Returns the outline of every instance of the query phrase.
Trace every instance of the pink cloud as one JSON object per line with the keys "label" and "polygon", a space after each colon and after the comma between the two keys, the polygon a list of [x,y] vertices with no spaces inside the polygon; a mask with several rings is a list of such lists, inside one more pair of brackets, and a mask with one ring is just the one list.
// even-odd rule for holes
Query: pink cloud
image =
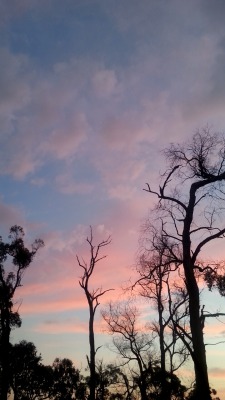
{"label": "pink cloud", "polygon": [[[75,251],[71,251],[75,244],[80,244],[81,248],[76,252],[89,263],[90,256],[89,249],[86,245],[85,240],[85,234],[81,230],[81,235],[79,240],[74,231],[73,240],[66,245],[66,238],[62,239],[56,235],[49,238],[50,242],[47,245],[48,249],[39,254],[31,267],[27,270],[23,280],[23,286],[17,290],[16,297],[18,305],[22,301],[20,308],[21,314],[44,313],[87,308],[87,301],[84,293],[79,284],[79,278],[84,271],[78,266],[75,255]],[[109,255],[97,265],[90,282],[90,290],[97,289],[107,290],[112,288],[117,290],[108,292],[101,298],[101,304],[104,304],[119,295],[121,283],[128,280],[132,272],[128,270],[126,264],[127,258],[123,251],[115,253],[115,246],[109,247],[103,254]],[[97,233],[102,236],[105,229],[103,225],[99,225],[96,229]],[[120,271],[116,275],[115,271]]]}
{"label": "pink cloud", "polygon": [[88,126],[84,113],[74,115],[65,122],[63,128],[59,129],[54,129],[48,139],[48,142],[45,142],[42,147],[43,151],[51,152],[56,158],[61,159],[67,158],[71,156],[76,152],[78,147],[87,137],[87,132]]}
{"label": "pink cloud", "polygon": [[[7,62],[3,64],[1,73],[2,79],[2,95],[4,111],[1,116],[2,125],[11,135],[10,146],[5,148],[9,162],[2,162],[2,171],[20,178],[34,172],[48,161],[50,154],[52,159],[65,160],[74,156],[81,145],[85,148],[86,154],[91,151],[86,147],[86,140],[93,135],[96,139],[92,141],[95,149],[90,156],[91,160],[101,147],[103,142],[107,147],[105,159],[97,154],[96,166],[99,161],[98,170],[109,172],[102,172],[103,180],[115,166],[115,152],[122,151],[124,157],[117,157],[117,170],[122,172],[129,163],[129,158],[139,147],[153,144],[159,146],[160,139],[166,137],[167,141],[180,137],[181,131],[183,136],[188,135],[193,127],[193,120],[196,121],[196,109],[200,108],[193,106],[196,93],[189,93],[186,82],[181,93],[188,93],[187,99],[175,101],[172,97],[169,88],[159,88],[157,93],[152,94],[146,84],[146,79],[150,67],[153,74],[163,73],[165,68],[164,63],[160,63],[157,55],[146,57],[143,64],[143,57],[138,57],[132,66],[125,71],[108,69],[93,60],[79,59],[72,58],[66,62],[59,62],[54,65],[51,74],[33,70],[32,62],[22,55],[14,55],[4,48],[1,58]],[[194,57],[192,47],[184,50],[181,44],[176,50],[181,61],[186,56],[185,65],[194,60],[196,70],[201,69],[201,77],[196,73],[195,85],[189,85],[192,91],[197,89],[202,97],[206,98],[202,84],[211,74],[213,67],[211,54],[213,49],[216,57],[218,52],[215,38],[205,36],[194,44]],[[95,104],[89,104],[98,123],[91,132],[85,105],[91,97],[93,89],[98,96],[110,96],[119,92],[119,101],[123,101],[128,93],[132,92],[132,97],[136,97],[139,105],[138,110],[118,111],[120,104],[115,101],[109,104],[103,122],[99,122],[103,112],[95,108]],[[117,196],[117,192],[123,198],[129,197],[129,188],[123,192],[120,179],[110,191],[110,196]],[[61,185],[60,190],[69,193],[76,193],[75,185],[67,182],[67,185]],[[140,157],[136,157],[134,161],[138,166],[136,171],[137,177],[144,173],[140,161]],[[78,188],[79,192],[87,193],[90,187],[85,185]],[[19,111],[23,111],[23,117],[15,114]],[[203,73],[201,68],[202,64],[207,65]],[[173,62],[174,57],[170,56],[168,62]],[[201,57],[196,57],[203,48]],[[220,110],[224,101],[220,99]],[[101,132],[97,139],[96,131]],[[17,149],[17,158],[13,157]],[[139,156],[144,156],[141,150]],[[200,123],[202,116],[197,119]],[[176,87],[176,78],[173,83]],[[217,103],[214,108],[219,108]],[[120,84],[117,76],[120,76]],[[16,127],[16,135],[13,134]]]}
{"label": "pink cloud", "polygon": [[1,224],[7,229],[8,229],[13,225],[17,224],[19,225],[23,225],[24,221],[24,217],[21,211],[17,208],[11,205],[7,205],[2,202],[0,202],[0,216]]}
{"label": "pink cloud", "polygon": [[64,295],[60,295],[57,300],[57,294],[55,294],[55,300],[43,295],[40,300],[40,296],[24,297],[21,305],[19,308],[22,317],[24,315],[46,314],[51,313],[56,314],[60,312],[79,309],[83,309],[87,307],[87,303],[85,302],[85,298],[80,296],[79,299],[77,294],[72,295],[68,296],[65,291]]}
{"label": "pink cloud", "polygon": [[126,151],[133,148],[133,145],[145,139],[146,140],[151,141],[151,131],[143,120],[141,115],[137,116],[137,112],[130,112],[128,113],[124,113],[123,115],[109,118],[104,122],[101,133],[102,138],[107,145],[112,149],[117,150],[122,150],[126,149]]}
{"label": "pink cloud", "polygon": [[[89,233],[89,227],[79,225],[74,230],[69,232],[54,231],[38,235],[43,238],[46,244],[45,248],[40,251],[31,267],[26,272],[23,282],[24,286],[19,289],[16,295],[19,303],[22,298],[22,304],[20,308],[21,316],[39,313],[56,313],[60,311],[86,309],[87,305],[86,298],[78,283],[79,277],[83,273],[77,264],[76,254],[88,261],[91,253],[85,239]],[[103,249],[102,255],[108,255],[97,265],[90,284],[91,289],[101,288],[104,290],[112,288],[117,290],[105,294],[101,299],[101,306],[114,299],[119,298],[123,299],[125,295],[121,292],[120,287],[125,285],[129,279],[135,276],[135,272],[132,267],[135,263],[135,254],[138,248],[139,227],[140,219],[143,214],[143,209],[147,209],[150,203],[150,195],[141,193],[140,197],[131,201],[117,202],[109,209],[99,225],[93,227],[94,239],[95,244],[112,234],[112,243],[107,247]],[[221,327],[212,328],[206,323],[205,331],[208,337],[221,333]]]}
{"label": "pink cloud", "polygon": [[[54,281],[50,278],[45,284],[41,283],[37,284],[24,284],[24,286],[17,290],[16,297],[16,309],[19,305],[19,309],[22,315],[30,314],[55,313],[70,310],[88,309],[88,306],[84,291],[80,287],[78,282],[80,278],[69,277],[62,279],[54,279]],[[116,280],[114,276],[115,272],[111,271],[108,274],[104,269],[104,275],[101,270],[97,271],[90,283],[90,291],[94,290],[98,288],[102,291],[115,288],[115,292],[113,291],[106,292],[100,299],[101,306],[107,303],[111,300],[116,299],[120,296],[120,289],[118,286],[121,282]],[[120,269],[120,279],[123,275],[123,271]]]}

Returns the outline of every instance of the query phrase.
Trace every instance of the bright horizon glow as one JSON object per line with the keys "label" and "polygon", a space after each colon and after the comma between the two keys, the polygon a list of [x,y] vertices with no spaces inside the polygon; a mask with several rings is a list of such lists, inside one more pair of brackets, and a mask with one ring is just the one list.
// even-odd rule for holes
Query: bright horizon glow
{"label": "bright horizon glow", "polygon": [[[102,305],[115,298],[123,299],[122,287],[133,276],[141,225],[156,199],[142,190],[147,182],[158,187],[160,174],[167,168],[161,151],[172,142],[182,142],[191,137],[196,130],[208,124],[215,131],[225,131],[224,41],[225,35],[224,17],[225,2],[221,0],[158,1],[152,0],[125,0],[116,3],[111,0],[47,0],[43,1],[31,0],[10,1],[2,0],[0,6],[0,125],[0,169],[1,175],[0,210],[1,234],[5,239],[11,226],[19,223],[26,231],[26,243],[39,236],[46,243],[24,276],[23,285],[16,294],[23,327],[12,332],[12,340],[16,342],[23,339],[34,342],[46,363],[52,363],[55,357],[69,357],[80,367],[85,368],[88,349],[87,323],[88,319],[86,299],[78,283],[80,273],[75,254],[88,259],[88,250],[85,239],[92,224],[95,243],[111,234],[113,242],[105,249],[106,259],[99,264],[92,281],[93,287],[115,288],[102,298]],[[210,380],[221,399],[225,400],[225,344],[207,347]],[[206,335],[210,341],[225,338],[224,319],[220,326],[217,321],[206,325]],[[205,257],[224,258],[224,243],[220,241],[206,248]],[[103,331],[99,313],[96,323],[96,338],[98,346],[111,340]],[[223,307],[223,300],[218,296],[204,295],[211,312]],[[100,351],[99,358],[115,358],[104,346]],[[145,319],[153,312],[145,306]]]}

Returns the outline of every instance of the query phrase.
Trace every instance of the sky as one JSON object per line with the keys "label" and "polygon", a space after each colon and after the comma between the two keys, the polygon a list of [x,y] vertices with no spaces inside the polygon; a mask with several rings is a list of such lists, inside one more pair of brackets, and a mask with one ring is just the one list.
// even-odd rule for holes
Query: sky
{"label": "sky", "polygon": [[[43,238],[45,244],[24,276],[23,285],[16,293],[16,300],[23,323],[21,328],[11,333],[14,342],[24,339],[34,342],[45,363],[52,363],[55,357],[69,357],[80,367],[85,368],[88,349],[88,317],[86,300],[78,282],[81,273],[76,260],[76,253],[88,261],[89,253],[85,240],[92,225],[95,244],[111,235],[113,241],[104,251],[107,256],[97,268],[92,281],[92,287],[115,288],[104,296],[103,303],[113,298],[123,298],[121,287],[132,277],[141,225],[154,201],[143,189],[147,181],[157,186],[159,176],[166,168],[162,152],[172,142],[182,142],[190,138],[196,130],[207,125],[213,130],[223,132],[225,125],[225,2],[221,0],[106,0],[0,0],[0,223],[2,236],[6,239],[10,226],[18,224],[24,228],[28,244],[37,237]],[[221,395],[221,400],[225,400],[225,363],[224,359],[225,345],[209,347],[208,354],[210,379]],[[225,327],[217,322],[207,326],[208,338],[224,338]],[[110,340],[105,334],[101,319],[97,315],[96,328],[96,344],[103,344]],[[99,350],[99,358],[112,357],[104,346]],[[215,301],[214,296],[209,302],[212,311]],[[217,250],[223,259],[223,248]],[[216,297],[216,304],[222,301]]]}

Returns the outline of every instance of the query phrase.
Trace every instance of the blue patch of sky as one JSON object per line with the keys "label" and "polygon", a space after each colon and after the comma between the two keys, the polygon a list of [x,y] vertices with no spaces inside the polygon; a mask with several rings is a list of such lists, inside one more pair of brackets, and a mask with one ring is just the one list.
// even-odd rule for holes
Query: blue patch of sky
{"label": "blue patch of sky", "polygon": [[[66,357],[70,359],[77,360],[77,363],[84,362],[84,368],[86,365],[85,356],[89,352],[88,333],[88,310],[63,312],[57,313],[56,319],[51,315],[45,315],[43,321],[43,315],[36,314],[33,316],[23,316],[22,306],[20,307],[23,329],[17,329],[12,331],[11,338],[12,343],[17,343],[21,340],[25,340],[33,342],[37,346],[38,354],[40,351],[45,364],[52,363],[56,357]],[[87,332],[85,333],[74,332],[62,333],[59,331],[64,321],[67,322],[68,319],[75,328],[79,324],[78,320],[81,320],[82,313],[84,317],[83,319],[87,324]],[[51,326],[51,324],[45,322],[52,321],[55,327],[55,331],[47,335],[52,338],[50,342],[46,343],[46,334],[35,330],[38,325],[46,325],[46,327]],[[105,351],[104,344],[111,339],[106,336],[103,340],[102,335],[96,334],[95,337],[97,346],[103,345],[102,351]],[[57,328],[57,321],[59,322],[58,329]],[[110,354],[111,358],[114,354]]]}
{"label": "blue patch of sky", "polygon": [[56,6],[50,10],[41,9],[41,13],[34,9],[28,12],[21,18],[13,21],[10,28],[11,33],[10,35],[11,47],[14,52],[21,52],[30,55],[39,65],[50,66],[55,62],[65,61],[73,56],[79,57],[84,55],[108,63],[114,62],[125,63],[129,60],[134,48],[134,43],[131,37],[127,40],[128,36],[120,34],[107,13],[106,15],[96,4],[86,6],[81,4],[77,8],[74,3],[68,2],[56,3]]}
{"label": "blue patch of sky", "polygon": [[[51,338],[50,343],[46,341],[46,333],[36,332],[32,329],[31,322],[29,318],[24,318],[23,323],[23,329],[16,329],[14,332],[13,330],[11,339],[12,343],[17,343],[22,340],[33,342],[37,348],[38,354],[41,353],[43,360],[43,364],[52,364],[52,363],[56,357],[72,359],[75,363],[76,367],[80,367],[80,362],[84,361],[86,368],[85,357],[87,351],[88,353],[88,335],[84,334],[68,333],[61,333],[56,331],[47,335]],[[35,326],[37,322],[35,319]],[[76,344],[79,343],[79,346]]]}
{"label": "blue patch of sky", "polygon": [[[26,217],[28,220],[44,222],[48,220],[48,225],[53,229],[59,229],[72,228],[78,223],[88,225],[100,222],[95,220],[95,217],[103,206],[102,201],[96,201],[99,197],[100,184],[96,183],[98,176],[95,170],[91,168],[87,161],[83,159],[78,166],[71,166],[74,171],[74,182],[91,184],[95,182],[93,191],[88,195],[77,192],[69,194],[61,193],[58,188],[56,183],[54,183],[55,177],[59,174],[63,174],[62,164],[53,163],[43,168],[35,178],[44,180],[45,184],[41,185],[37,185],[31,184],[29,179],[21,181],[13,180],[7,176],[2,176],[0,179],[1,187],[4,192],[3,200],[5,204],[11,205],[16,204],[24,213],[26,209]],[[107,206],[105,200],[105,207]]]}

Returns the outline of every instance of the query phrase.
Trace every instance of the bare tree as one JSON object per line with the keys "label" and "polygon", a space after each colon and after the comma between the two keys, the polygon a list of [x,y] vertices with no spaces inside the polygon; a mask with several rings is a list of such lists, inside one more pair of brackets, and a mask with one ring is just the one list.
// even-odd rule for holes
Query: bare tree
{"label": "bare tree", "polygon": [[207,271],[212,270],[213,266],[204,263],[200,258],[200,254],[204,249],[206,245],[217,239],[225,237],[225,227],[221,225],[222,220],[221,215],[224,211],[225,197],[224,189],[225,177],[225,140],[223,136],[218,134],[212,134],[207,127],[194,135],[192,140],[182,145],[171,144],[169,148],[165,150],[165,155],[169,163],[168,170],[163,176],[163,182],[158,190],[153,190],[149,184],[145,190],[159,199],[156,211],[161,222],[160,228],[163,236],[168,242],[168,259],[172,262],[183,267],[184,279],[188,295],[190,321],[190,335],[192,350],[191,354],[194,364],[196,384],[195,399],[202,399],[207,400],[211,399],[207,367],[206,354],[203,333],[204,328],[198,281],[203,278]]}
{"label": "bare tree", "polygon": [[95,349],[94,322],[96,310],[99,305],[99,299],[107,292],[114,289],[101,290],[103,289],[100,287],[96,289],[90,289],[89,284],[97,263],[105,258],[107,256],[100,256],[101,249],[107,246],[111,243],[111,239],[110,235],[106,240],[101,241],[96,247],[93,243],[93,238],[92,227],[90,227],[90,236],[86,240],[89,245],[90,249],[90,259],[88,263],[84,260],[80,261],[82,260],[77,256],[77,260],[79,265],[83,270],[83,274],[80,278],[79,283],[81,287],[84,291],[86,296],[89,308],[89,335],[90,355],[87,359],[90,372],[90,381],[89,385],[90,391],[90,400],[95,400],[96,384],[96,364],[95,359],[96,353],[99,348]]}
{"label": "bare tree", "polygon": [[[14,296],[17,288],[22,285],[22,278],[26,270],[33,260],[36,253],[44,244],[42,240],[38,239],[34,241],[30,250],[24,246],[24,232],[22,227],[16,225],[11,227],[9,237],[10,241],[7,243],[2,241],[0,236],[0,392],[2,400],[7,400],[7,396],[9,387],[9,375],[10,362],[9,358],[10,344],[10,335],[12,327],[18,327],[22,324],[18,313],[14,308]],[[8,271],[11,262],[12,267],[10,271]]]}
{"label": "bare tree", "polygon": [[[154,227],[149,225],[147,220],[143,230],[140,249],[141,253],[136,269],[139,277],[132,287],[132,290],[137,289],[139,295],[147,299],[156,310],[156,321],[149,323],[149,326],[158,340],[160,352],[161,386],[161,391],[160,398],[164,400],[170,400],[173,389],[168,379],[168,373],[172,376],[184,363],[187,359],[189,354],[186,347],[179,339],[179,335],[174,328],[174,320],[178,321],[179,314],[179,325],[183,325],[184,321],[187,316],[187,308],[185,305],[187,301],[187,294],[174,282],[179,276],[179,270],[178,266],[171,263],[168,251],[168,241],[158,235]],[[181,292],[183,296],[178,296]]]}
{"label": "bare tree", "polygon": [[136,376],[136,381],[140,390],[142,400],[147,400],[147,377],[146,372],[149,368],[149,366],[152,362],[152,338],[146,333],[140,330],[138,326],[138,318],[140,314],[137,308],[129,302],[123,304],[119,303],[115,304],[109,303],[108,308],[102,311],[103,318],[107,324],[109,332],[114,335],[113,340],[114,347],[116,348],[118,354],[124,359],[125,363],[134,362],[138,369],[138,373]]}

